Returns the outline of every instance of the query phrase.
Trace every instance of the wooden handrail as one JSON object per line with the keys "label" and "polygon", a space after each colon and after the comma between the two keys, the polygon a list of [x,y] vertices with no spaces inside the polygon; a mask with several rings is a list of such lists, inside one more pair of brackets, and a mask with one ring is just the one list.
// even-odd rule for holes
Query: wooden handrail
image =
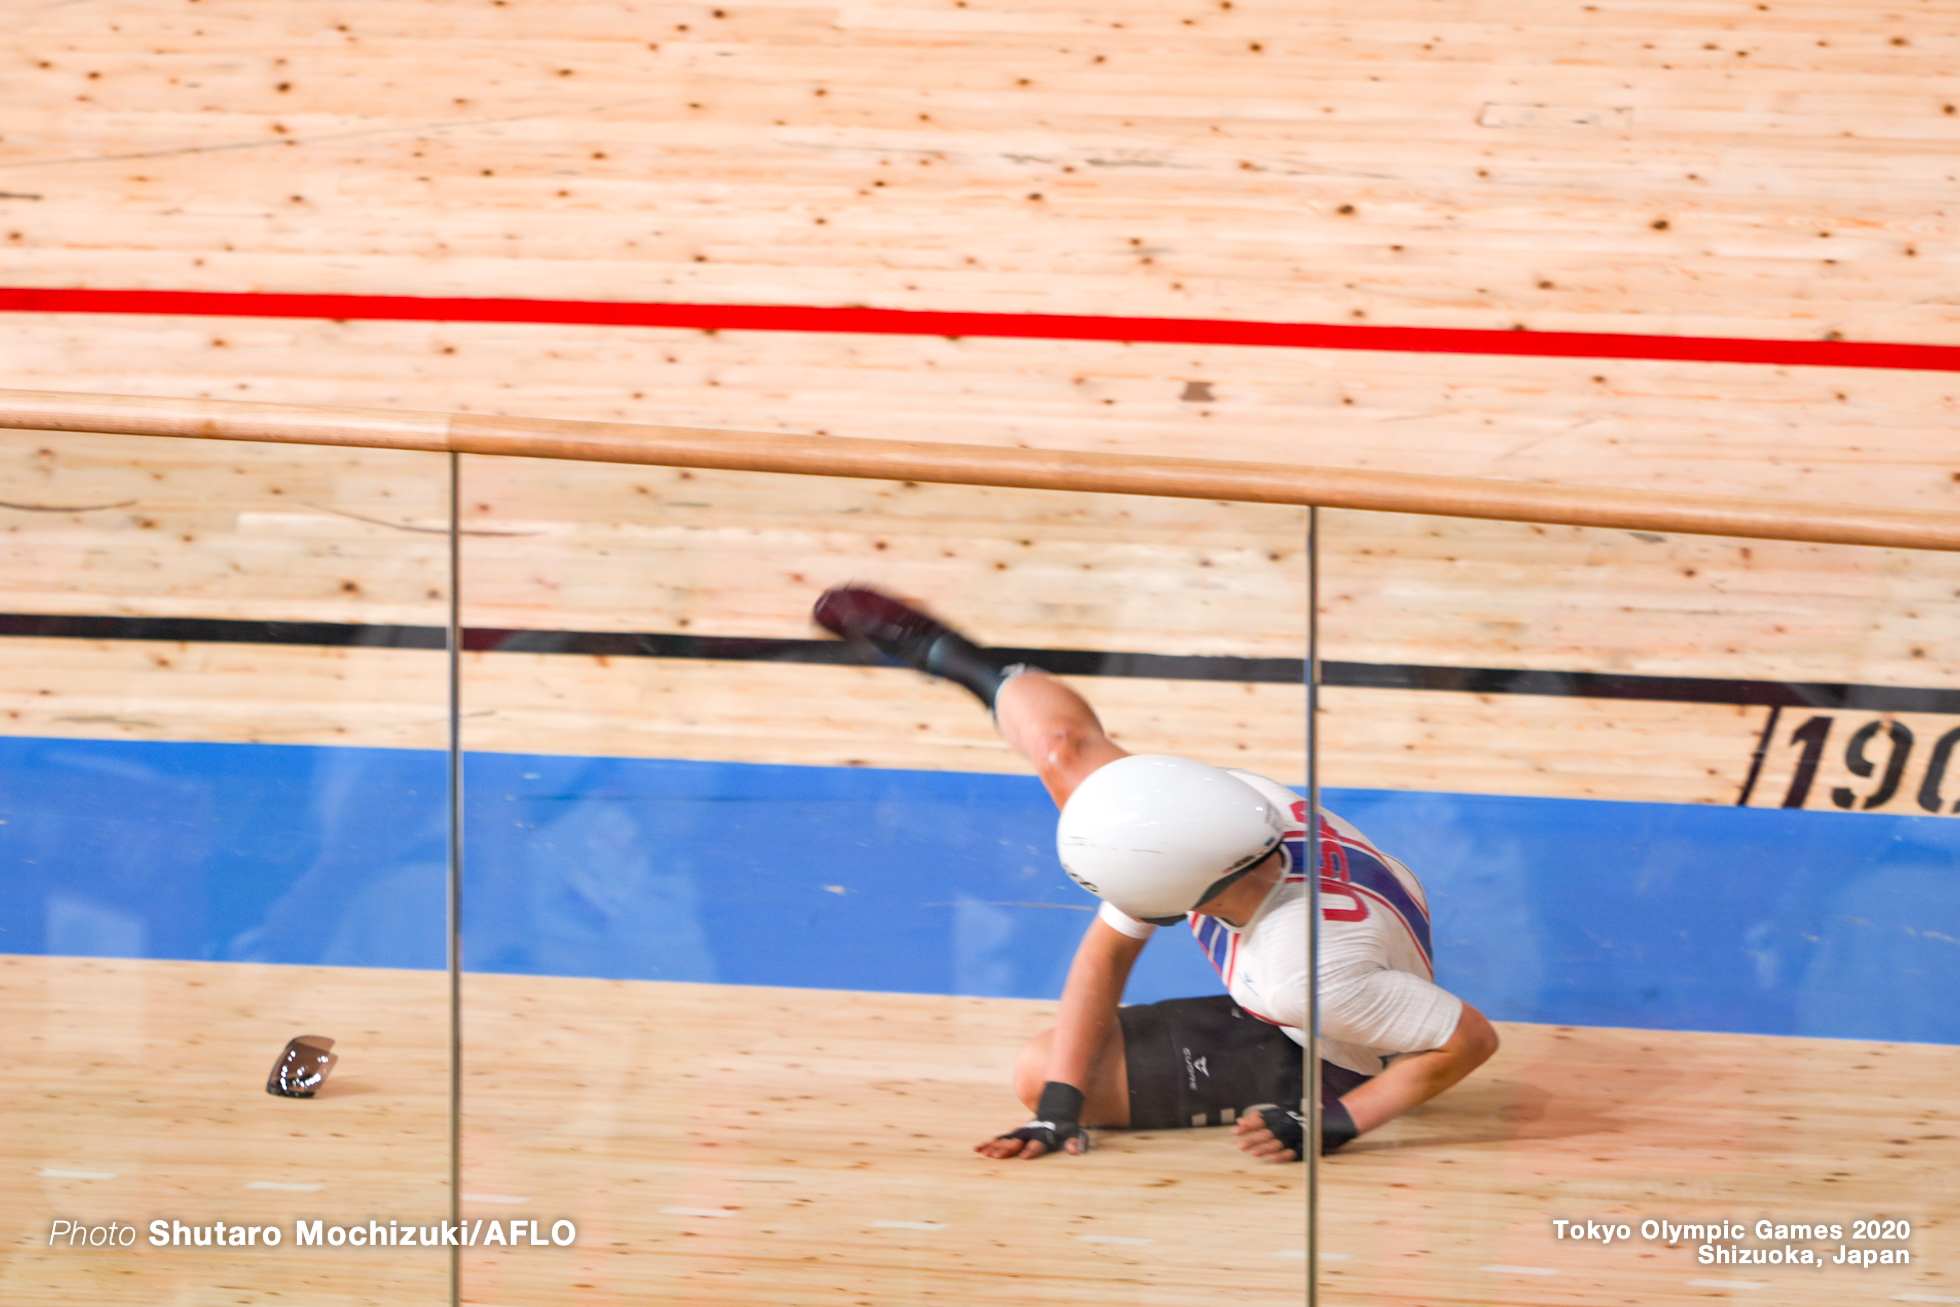
{"label": "wooden handrail", "polygon": [[531,418],[0,390],[0,428],[382,448],[1301,505],[1663,532],[1960,551],[1960,514],[1800,503],[1625,489],[1289,465]]}

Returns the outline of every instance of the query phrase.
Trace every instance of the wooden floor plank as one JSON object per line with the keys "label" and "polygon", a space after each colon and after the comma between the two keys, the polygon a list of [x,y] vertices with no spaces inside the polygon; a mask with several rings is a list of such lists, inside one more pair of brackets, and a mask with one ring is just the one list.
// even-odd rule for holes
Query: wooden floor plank
{"label": "wooden floor plank", "polygon": [[[982,1162],[967,1146],[1018,1116],[1005,1085],[1015,1047],[1053,1012],[1038,1002],[474,975],[466,980],[465,1192],[525,1202],[465,1200],[471,1218],[570,1217],[580,1228],[574,1248],[466,1253],[465,1301],[560,1300],[572,1283],[596,1302],[672,1297],[712,1304],[1081,1302],[1186,1304],[1229,1277],[1236,1302],[1298,1302],[1304,1210],[1299,1170],[1244,1161],[1218,1130],[1107,1135],[1089,1157],[1031,1165]],[[1503,1051],[1469,1082],[1326,1163],[1322,1201],[1325,1291],[1338,1299],[1400,1304],[1675,1302],[1716,1294],[1697,1279],[1749,1279],[1793,1305],[1943,1292],[1954,1253],[1954,1195],[1938,1143],[1954,1131],[1944,1050],[1914,1045],[1502,1024]],[[0,1008],[17,1053],[0,1088],[14,1132],[0,1212],[12,1229],[36,1231],[55,1208],[95,1219],[435,1219],[444,1205],[444,1004],[439,973],[11,957],[0,959]],[[267,1302],[299,1290],[337,1304],[441,1296],[439,1254],[297,1249],[290,1238],[275,1252],[63,1251],[24,1238],[0,1253],[8,1301]],[[1877,1215],[1912,1220],[1909,1267],[1703,1268],[1692,1249],[1638,1238],[1604,1247],[1554,1239],[1551,1219],[1839,1222]],[[342,1061],[317,1100],[275,1100],[260,1090],[269,1061],[298,1032],[334,1036]],[[244,1189],[253,1178],[322,1185],[313,1192]],[[45,1170],[116,1174],[100,1181],[38,1176]]]}
{"label": "wooden floor plank", "polygon": [[1835,6],[1667,3],[1621,14],[1559,0],[1436,11],[1410,0],[1364,16],[1262,6],[1130,5],[1121,16],[1041,5],[852,4],[555,8],[548,23],[509,4],[466,16],[432,0],[377,9],[296,2],[273,18],[237,2],[166,17],[135,0],[72,12],[42,7],[19,25],[28,117],[0,145],[7,185],[5,242],[33,255],[21,272],[31,282],[508,294],[891,305],[1783,337],[1954,340],[1952,309],[1916,288],[1949,261],[1944,168],[1960,124],[1946,111],[1954,26],[1936,7],[1905,7],[1876,21]]}

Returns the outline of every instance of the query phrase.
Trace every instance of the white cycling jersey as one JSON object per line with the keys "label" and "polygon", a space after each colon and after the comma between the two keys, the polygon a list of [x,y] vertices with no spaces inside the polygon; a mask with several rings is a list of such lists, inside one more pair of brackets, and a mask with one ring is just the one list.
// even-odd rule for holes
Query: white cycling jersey
{"label": "white cycling jersey", "polygon": [[[1393,1055],[1441,1047],[1454,1032],[1464,1005],[1434,983],[1428,907],[1420,882],[1404,864],[1375,848],[1358,829],[1322,807],[1320,839],[1320,1058],[1360,1074],[1377,1075]],[[1285,859],[1284,874],[1244,928],[1234,928],[1214,918],[1191,913],[1188,923],[1236,1002],[1245,1012],[1279,1026],[1302,1045],[1307,1022],[1305,801],[1263,775],[1232,771],[1292,817],[1280,848]],[[1156,928],[1104,903],[1098,916],[1111,927],[1134,938],[1148,938]]]}

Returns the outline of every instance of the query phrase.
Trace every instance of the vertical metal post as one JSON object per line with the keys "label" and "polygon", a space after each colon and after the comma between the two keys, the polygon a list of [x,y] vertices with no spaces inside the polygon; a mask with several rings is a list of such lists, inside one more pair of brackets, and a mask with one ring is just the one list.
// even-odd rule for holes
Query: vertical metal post
{"label": "vertical metal post", "polygon": [[[460,652],[461,648],[460,600],[460,455],[449,453],[449,503],[448,526],[449,599],[447,620],[448,744],[448,824],[447,951],[449,991],[449,1220],[460,1228],[462,1218],[460,1184],[462,1067],[461,996],[462,948],[462,758],[460,734],[461,706]],[[450,1247],[449,1301],[452,1307],[460,1307],[461,1247]]]}
{"label": "vertical metal post", "polygon": [[1307,582],[1307,656],[1305,661],[1307,826],[1305,839],[1307,912],[1308,1037],[1303,1049],[1307,1128],[1302,1143],[1306,1173],[1306,1303],[1312,1307],[1317,1305],[1318,1199],[1318,1164],[1321,1121],[1320,1090],[1320,1062],[1316,1051],[1319,1026],[1317,961],[1321,915],[1319,908],[1320,828],[1317,756],[1319,663],[1318,654],[1318,509],[1308,507],[1306,546]]}

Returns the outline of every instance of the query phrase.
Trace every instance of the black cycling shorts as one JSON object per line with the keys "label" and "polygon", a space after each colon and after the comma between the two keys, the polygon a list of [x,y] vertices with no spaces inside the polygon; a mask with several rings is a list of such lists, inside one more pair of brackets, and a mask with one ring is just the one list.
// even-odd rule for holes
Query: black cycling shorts
{"label": "black cycling shorts", "polygon": [[[1303,1100],[1303,1049],[1278,1027],[1248,1014],[1224,994],[1120,1008],[1118,1014],[1124,1038],[1132,1129],[1162,1129],[1231,1124],[1246,1107],[1267,1103],[1297,1106]],[[1322,1061],[1323,1082],[1337,1097],[1366,1081],[1366,1077]]]}

